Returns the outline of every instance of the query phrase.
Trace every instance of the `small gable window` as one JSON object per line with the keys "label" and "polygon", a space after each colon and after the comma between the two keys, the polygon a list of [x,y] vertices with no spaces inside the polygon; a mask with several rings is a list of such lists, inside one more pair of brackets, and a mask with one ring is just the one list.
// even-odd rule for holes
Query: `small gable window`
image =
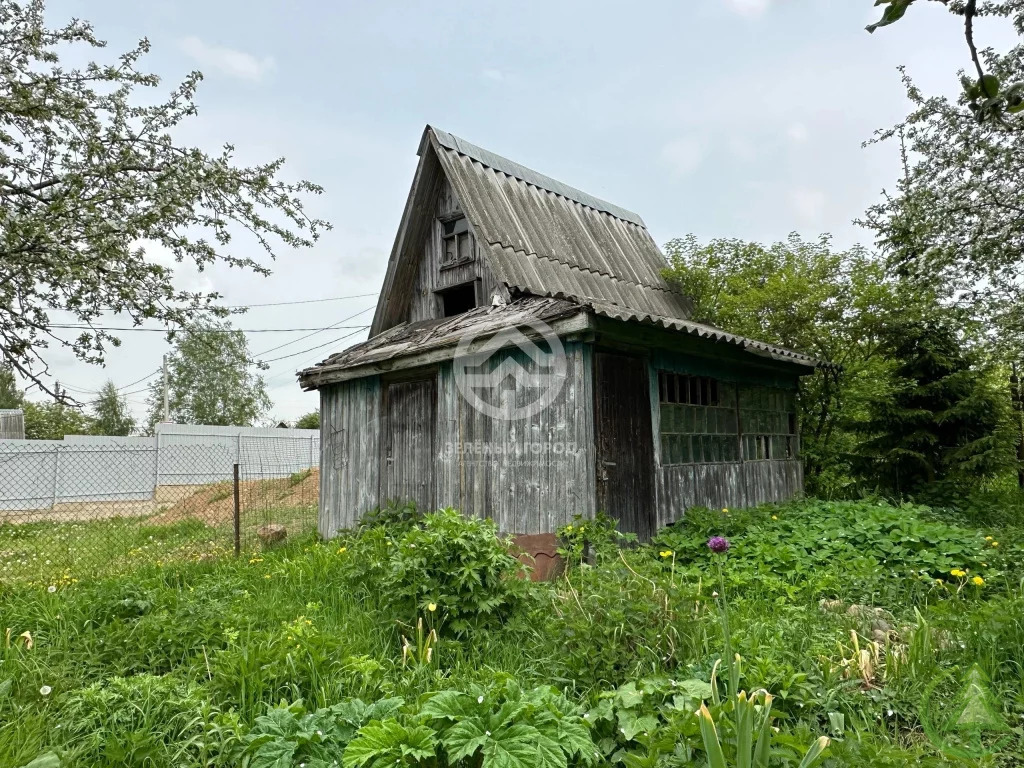
{"label": "small gable window", "polygon": [[473,260],[472,236],[469,231],[468,220],[463,216],[451,219],[445,219],[441,220],[442,242],[442,253],[441,268],[449,267],[465,263]]}
{"label": "small gable window", "polygon": [[469,311],[477,307],[476,294],[476,282],[473,281],[448,288],[437,292],[440,300],[443,317],[452,317]]}

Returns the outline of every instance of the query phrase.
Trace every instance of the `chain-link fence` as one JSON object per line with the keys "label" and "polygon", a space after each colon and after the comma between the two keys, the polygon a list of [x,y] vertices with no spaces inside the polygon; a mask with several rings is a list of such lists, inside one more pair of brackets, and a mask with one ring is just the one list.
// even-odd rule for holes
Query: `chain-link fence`
{"label": "chain-link fence", "polygon": [[148,438],[97,439],[74,441],[0,441],[0,581],[55,585],[122,572],[130,568],[189,560],[202,560],[272,545],[286,538],[316,529],[318,498],[318,445],[307,438],[245,436],[225,440],[186,440],[164,443]]}

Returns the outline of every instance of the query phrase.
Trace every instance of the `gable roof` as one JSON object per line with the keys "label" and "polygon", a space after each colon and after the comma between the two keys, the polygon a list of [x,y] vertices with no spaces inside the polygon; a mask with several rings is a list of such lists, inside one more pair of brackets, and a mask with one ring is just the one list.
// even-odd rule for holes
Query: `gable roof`
{"label": "gable roof", "polygon": [[565,298],[583,303],[596,301],[634,312],[676,319],[688,319],[693,309],[689,299],[669,286],[661,274],[667,263],[640,217],[636,214],[550,178],[439,129],[427,125],[419,149],[420,162],[388,268],[388,272],[371,330],[372,336],[402,321],[408,301],[407,284],[411,281],[412,269],[430,214],[429,199],[441,174],[450,182],[474,231],[483,261],[510,293]]}

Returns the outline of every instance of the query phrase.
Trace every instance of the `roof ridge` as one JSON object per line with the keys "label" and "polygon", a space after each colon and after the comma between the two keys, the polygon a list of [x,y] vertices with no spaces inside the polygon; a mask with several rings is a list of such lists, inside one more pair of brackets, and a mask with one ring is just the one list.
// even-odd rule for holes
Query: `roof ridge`
{"label": "roof ridge", "polygon": [[540,173],[433,126],[428,125],[427,128],[442,147],[468,157],[487,167],[513,177],[525,183],[567,199],[589,208],[608,214],[646,229],[646,225],[638,214],[589,194],[579,189]]}

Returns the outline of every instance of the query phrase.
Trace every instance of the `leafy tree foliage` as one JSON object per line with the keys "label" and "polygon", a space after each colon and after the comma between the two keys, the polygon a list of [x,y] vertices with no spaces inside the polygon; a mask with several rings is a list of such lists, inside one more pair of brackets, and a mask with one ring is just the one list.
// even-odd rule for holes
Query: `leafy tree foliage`
{"label": "leafy tree foliage", "polygon": [[302,429],[319,429],[320,425],[320,413],[319,408],[300,417],[295,424],[295,428]]}
{"label": "leafy tree foliage", "polygon": [[[246,338],[243,332],[232,328],[230,322],[208,318],[196,323],[181,333],[173,352],[168,358],[169,415],[172,422],[190,424],[251,426],[269,411],[271,404],[262,376],[253,371]],[[157,378],[150,386],[148,427],[151,432],[163,415],[163,381]]]}
{"label": "leafy tree foliage", "polygon": [[27,401],[23,403],[26,439],[47,440],[62,440],[67,434],[92,434],[92,421],[82,410],[61,401],[46,402],[42,403]]}
{"label": "leafy tree foliage", "polygon": [[100,390],[96,400],[92,403],[92,430],[95,435],[125,436],[129,435],[135,430],[136,421],[129,408],[126,399],[120,395],[113,381],[107,381]]}
{"label": "leafy tree foliage", "polygon": [[[1024,32],[1024,0],[992,0],[980,2],[976,0],[930,0],[942,4],[950,13],[963,19],[964,35],[976,78],[961,75],[961,83],[972,114],[978,122],[1003,122],[1006,115],[1024,111],[1024,82],[1017,77],[1009,79],[992,67],[989,50],[980,55],[975,39],[975,20],[979,17],[991,17],[1009,19],[1018,33]],[[897,22],[904,17],[916,0],[875,0],[874,6],[884,6],[882,18],[865,29],[870,32]]]}
{"label": "leafy tree foliage", "polygon": [[24,396],[18,385],[16,377],[10,365],[0,364],[0,409],[17,409],[22,407]]}
{"label": "leafy tree foliage", "polygon": [[[0,2],[0,359],[53,395],[43,381],[48,343],[70,348],[84,362],[102,363],[108,345],[119,344],[112,333],[90,326],[105,311],[122,312],[136,321],[156,319],[176,328],[214,304],[219,295],[177,290],[169,260],[207,268],[219,263],[267,274],[267,264],[234,248],[233,235],[247,231],[269,259],[281,243],[287,247],[310,246],[327,224],[306,214],[302,197],[322,190],[306,180],[287,184],[279,178],[283,159],[249,167],[235,165],[230,143],[217,155],[175,143],[171,136],[184,121],[197,113],[194,96],[202,74],[194,71],[162,101],[136,92],[157,87],[160,80],[138,68],[150,45],[146,39],[111,62],[70,69],[61,64],[60,55],[75,46],[104,47],[87,21],[74,20],[57,30],[45,27],[43,0]],[[49,313],[55,309],[69,311],[83,328],[70,334],[57,328]],[[153,250],[163,251],[167,258],[155,261]]]}
{"label": "leafy tree foliage", "polygon": [[865,476],[877,478],[880,487],[898,494],[912,492],[941,479],[971,485],[1004,469],[1009,463],[1009,442],[1006,438],[1007,404],[1005,394],[994,390],[979,361],[948,321],[900,317],[884,330],[883,351],[897,363],[887,388],[874,390],[869,406],[869,418],[858,426],[868,437],[859,447]]}
{"label": "leafy tree foliage", "polygon": [[849,428],[849,422],[865,414],[870,390],[886,378],[887,362],[876,354],[879,347],[877,318],[905,301],[898,284],[886,277],[884,263],[862,248],[834,251],[827,236],[808,242],[793,233],[788,240],[768,246],[737,240],[718,239],[702,245],[692,236],[668,242],[665,249],[670,266],[665,276],[695,300],[695,319],[738,333],[804,352],[832,365],[802,380],[800,422],[809,488],[822,493],[834,493],[837,485],[849,482],[845,458],[853,452],[856,436]]}

